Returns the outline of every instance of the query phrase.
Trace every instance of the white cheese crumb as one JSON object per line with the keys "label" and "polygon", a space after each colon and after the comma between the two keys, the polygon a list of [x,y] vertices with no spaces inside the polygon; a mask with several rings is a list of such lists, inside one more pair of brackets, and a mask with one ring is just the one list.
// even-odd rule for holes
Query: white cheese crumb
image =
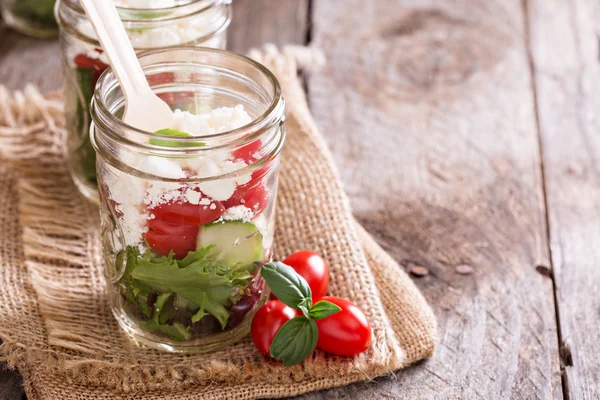
{"label": "white cheese crumb", "polygon": [[229,131],[243,126],[251,122],[251,118],[244,109],[243,105],[237,105],[234,107],[222,107],[214,109],[207,113],[197,114],[193,114],[187,111],[174,110],[174,126],[171,128],[189,133],[194,136],[202,136]]}
{"label": "white cheese crumb", "polygon": [[182,168],[175,162],[167,158],[152,156],[142,157],[142,161],[138,167],[143,171],[150,174],[165,178],[179,179],[187,177]]}
{"label": "white cheese crumb", "polygon": [[191,189],[188,189],[185,194],[185,196],[188,202],[192,204],[196,205],[200,204],[201,194],[200,192],[195,191]]}
{"label": "white cheese crumb", "polygon": [[244,222],[248,222],[252,220],[253,215],[253,211],[249,208],[241,205],[232,207],[226,210],[224,214],[216,221],[218,222],[229,221],[233,221],[240,220]]}

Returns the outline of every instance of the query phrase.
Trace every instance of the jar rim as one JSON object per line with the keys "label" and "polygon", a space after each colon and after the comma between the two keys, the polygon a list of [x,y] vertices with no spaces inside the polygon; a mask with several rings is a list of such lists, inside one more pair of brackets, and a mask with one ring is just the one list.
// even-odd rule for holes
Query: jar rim
{"label": "jar rim", "polygon": [[[224,17],[218,23],[213,29],[205,34],[185,43],[178,44],[177,46],[188,46],[203,43],[219,35],[225,31],[231,22],[232,17],[231,4],[232,0],[193,0],[193,2],[168,8],[158,9],[138,9],[117,7],[118,11],[129,12],[150,12],[159,14],[162,12],[171,12],[180,9],[190,8],[179,14],[156,18],[134,19],[121,18],[121,20],[126,27],[126,30],[147,29],[151,29],[165,25],[176,23],[180,23],[185,20],[192,19],[204,13],[217,7],[223,7]],[[78,1],[70,0],[58,0],[55,5],[54,15],[60,28],[75,36],[80,40],[95,46],[101,46],[97,38],[87,35],[67,21],[72,18],[87,19],[85,12]],[[173,46],[158,46],[156,47],[147,47],[136,49],[141,51]],[[209,1],[207,5],[198,9],[197,4],[201,1]]]}
{"label": "jar rim", "polygon": [[[199,141],[199,136],[179,137],[169,137],[169,141],[179,143],[180,147],[168,147],[150,143],[151,139],[164,140],[164,136],[137,128],[126,123],[114,115],[103,101],[103,92],[98,88],[117,82],[116,77],[110,66],[99,78],[92,100],[91,114],[94,125],[98,126],[104,133],[116,142],[142,150],[148,150],[161,153],[166,155],[184,152],[191,154],[237,145],[241,145],[246,141],[254,140],[263,131],[282,121],[285,117],[285,103],[280,85],[274,74],[263,65],[248,57],[228,51],[219,49],[188,46],[173,47],[149,50],[139,53],[140,61],[153,56],[171,52],[190,52],[203,54],[214,54],[240,61],[254,68],[267,79],[272,86],[272,91],[269,106],[258,116],[249,123],[234,129],[218,133],[203,135],[201,140],[221,140],[220,144],[209,146],[196,147],[192,143]],[[133,135],[138,140],[132,140],[124,135],[118,135],[117,130]],[[143,71],[149,69],[156,64],[152,64],[142,67]],[[216,65],[204,64],[197,64],[216,68]],[[181,63],[169,63],[170,67]]]}
{"label": "jar rim", "polygon": [[[195,14],[203,12],[213,7],[216,7],[222,5],[230,5],[233,0],[191,0],[189,3],[182,4],[159,8],[144,8],[122,7],[116,6],[118,11],[127,12],[135,12],[154,13],[158,14],[187,8],[191,9],[189,13],[185,13],[169,18],[158,18],[120,19],[125,23],[141,24],[146,23],[163,22],[175,20]],[[64,4],[70,10],[82,16],[85,16],[85,12],[78,0],[62,0],[60,3]],[[193,6],[196,6],[201,2],[207,2],[206,6],[196,10]]]}

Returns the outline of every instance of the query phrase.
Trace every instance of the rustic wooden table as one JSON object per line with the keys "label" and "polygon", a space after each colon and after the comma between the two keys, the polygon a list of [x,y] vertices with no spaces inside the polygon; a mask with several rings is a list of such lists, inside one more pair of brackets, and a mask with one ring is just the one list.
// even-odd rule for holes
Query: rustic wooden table
{"label": "rustic wooden table", "polygon": [[[388,377],[344,388],[309,394],[302,399],[450,399],[600,399],[600,295],[600,248],[595,242],[600,239],[600,172],[596,164],[600,154],[600,139],[593,139],[600,126],[600,88],[599,53],[600,3],[589,0],[265,0],[234,0],[234,20],[230,28],[229,49],[241,52],[265,42],[307,44],[324,50],[329,64],[306,79],[312,113],[331,147],[358,219],[409,272],[434,308],[439,322],[439,344],[434,358]],[[0,83],[16,89],[31,80],[47,90],[60,87],[58,43],[27,38],[0,26]],[[0,399],[19,399],[22,395],[17,374],[3,371],[0,375]]]}

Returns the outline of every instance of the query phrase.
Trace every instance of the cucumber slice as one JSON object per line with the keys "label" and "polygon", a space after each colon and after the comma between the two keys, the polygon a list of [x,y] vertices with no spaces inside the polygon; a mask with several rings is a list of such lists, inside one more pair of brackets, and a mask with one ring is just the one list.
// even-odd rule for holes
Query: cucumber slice
{"label": "cucumber slice", "polygon": [[216,262],[226,266],[232,266],[238,264],[245,266],[249,266],[255,263],[264,261],[264,250],[262,244],[263,237],[255,225],[249,222],[235,221],[230,221],[226,222],[219,222],[202,226],[199,233],[197,248],[203,248],[209,246],[214,246],[211,254],[217,257]]}

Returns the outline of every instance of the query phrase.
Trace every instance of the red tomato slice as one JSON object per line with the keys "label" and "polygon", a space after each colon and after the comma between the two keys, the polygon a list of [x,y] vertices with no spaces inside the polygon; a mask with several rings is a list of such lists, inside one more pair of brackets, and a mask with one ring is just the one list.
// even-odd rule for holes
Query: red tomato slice
{"label": "red tomato slice", "polygon": [[145,236],[146,241],[151,248],[158,253],[166,256],[172,251],[177,259],[184,258],[191,251],[195,251],[197,246],[197,236],[199,228],[195,227],[196,235],[180,236],[164,234],[151,230],[146,233]]}
{"label": "red tomato slice", "polygon": [[161,234],[179,236],[197,236],[198,232],[198,226],[192,225],[181,225],[173,224],[156,218],[148,221],[148,225],[150,229],[155,231]]}
{"label": "red tomato slice", "polygon": [[92,88],[95,88],[97,82],[100,76],[109,66],[103,62],[99,59],[90,57],[85,54],[79,54],[75,56],[74,61],[77,67],[82,68],[90,69],[93,71],[93,75]]}
{"label": "red tomato slice", "polygon": [[85,54],[79,54],[75,56],[74,61],[77,67],[82,68],[88,68],[101,73],[109,66],[103,62],[99,59],[90,57]]}
{"label": "red tomato slice", "polygon": [[220,217],[225,212],[225,208],[221,202],[214,202],[209,205],[197,205],[179,202],[169,204],[162,204],[151,209],[150,212],[155,215],[154,220],[160,220],[168,223],[172,225],[191,225],[200,226],[214,221]]}
{"label": "red tomato slice", "polygon": [[149,84],[152,85],[158,85],[163,84],[170,83],[174,82],[175,78],[175,74],[172,72],[160,72],[162,73],[157,73],[152,75],[148,75],[146,78]]}
{"label": "red tomato slice", "polygon": [[255,140],[255,141],[245,145],[237,149],[232,152],[234,159],[240,159],[244,160],[248,164],[253,162],[257,159],[253,156],[258,152],[259,152],[262,146],[261,140]]}
{"label": "red tomato slice", "polygon": [[226,208],[242,205],[251,209],[256,216],[265,209],[268,204],[268,193],[263,184],[255,187],[250,187],[247,185],[243,185],[237,187],[231,198],[224,202]]}

